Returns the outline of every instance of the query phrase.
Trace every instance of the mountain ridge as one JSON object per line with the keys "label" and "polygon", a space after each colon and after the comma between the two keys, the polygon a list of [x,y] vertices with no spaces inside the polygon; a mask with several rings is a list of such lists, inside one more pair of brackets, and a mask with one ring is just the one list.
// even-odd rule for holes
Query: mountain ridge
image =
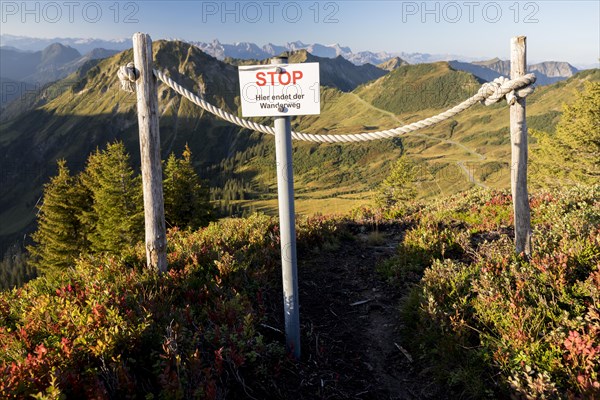
{"label": "mountain ridge", "polygon": [[118,51],[101,48],[95,48],[85,54],[81,54],[77,49],[57,42],[51,44],[42,50],[32,52],[24,51],[7,46],[0,46],[0,75],[4,78],[33,83],[43,84],[63,78],[77,69],[84,63],[90,60],[104,58],[114,55]]}
{"label": "mountain ridge", "polygon": [[[489,81],[501,76],[510,77],[510,60],[502,60],[497,57],[489,60],[467,63],[455,60],[449,61],[453,68],[471,73],[480,78]],[[527,67],[528,72],[534,72],[536,76],[536,86],[544,86],[569,78],[580,71],[568,62],[552,61],[540,62],[542,63],[529,64]]]}
{"label": "mountain ridge", "polygon": [[13,100],[43,89],[46,84],[62,79],[76,71],[85,64],[93,60],[105,58],[114,55],[118,51],[96,48],[82,55],[77,49],[58,43],[53,43],[42,50],[33,52],[24,51],[8,46],[0,46],[0,77],[3,83],[0,87],[0,109],[4,112],[4,107]]}
{"label": "mountain ridge", "polygon": [[[229,44],[222,43],[217,39],[208,42],[200,41],[188,41],[219,60],[223,60],[227,57],[245,59],[264,59],[278,55],[285,51],[291,51],[306,50],[312,54],[321,57],[334,58],[340,55],[354,64],[358,65],[367,64],[378,65],[398,57],[412,64],[455,60],[477,64],[486,67],[491,67],[479,57],[470,57],[454,54],[434,54],[415,52],[361,51],[353,52],[351,48],[336,43],[327,45],[316,43],[308,44],[301,41],[288,42],[284,45],[269,43],[261,46],[251,42],[236,42]],[[59,42],[74,48],[84,54],[96,48],[103,48],[121,51],[131,47],[130,40],[125,38],[112,40],[73,38],[42,39],[20,36],[1,34],[0,39],[1,47],[11,46],[23,50],[40,50],[55,42]],[[549,77],[569,77],[568,70],[560,68],[552,72],[548,69],[540,69],[539,71]],[[554,61],[547,61],[536,64],[552,63]],[[166,39],[170,40],[182,40],[180,39]],[[501,72],[504,76],[508,73]]]}
{"label": "mountain ridge", "polygon": [[[319,63],[320,84],[348,92],[353,90],[360,85],[369,81],[379,78],[389,71],[370,64],[358,65],[353,64],[349,61],[341,56],[330,58],[317,56],[309,52],[305,48],[300,50],[287,51],[288,59],[288,63],[294,63],[315,62]],[[270,59],[238,59],[226,57],[223,61],[236,66],[243,65],[264,65],[269,63]]]}
{"label": "mountain ridge", "polygon": [[377,67],[388,71],[391,71],[402,66],[406,65],[410,64],[409,63],[399,57],[394,57],[382,63],[378,64],[377,63]]}
{"label": "mountain ridge", "polygon": [[319,43],[307,44],[300,41],[290,42],[283,45],[275,45],[270,43],[261,47],[256,44],[248,42],[236,42],[232,44],[221,43],[217,38],[210,42],[194,41],[189,42],[216,58],[222,60],[228,57],[246,59],[264,59],[278,55],[284,51],[292,51],[306,50],[315,56],[326,58],[334,58],[341,56],[356,65],[370,64],[375,65],[383,63],[397,57],[404,59],[407,63],[421,63],[441,61],[447,61],[457,58],[465,60],[475,60],[471,57],[449,54],[432,54],[415,52],[411,53],[401,52],[389,52],[383,51],[379,52],[365,51],[353,52],[350,47],[337,44],[325,45]]}

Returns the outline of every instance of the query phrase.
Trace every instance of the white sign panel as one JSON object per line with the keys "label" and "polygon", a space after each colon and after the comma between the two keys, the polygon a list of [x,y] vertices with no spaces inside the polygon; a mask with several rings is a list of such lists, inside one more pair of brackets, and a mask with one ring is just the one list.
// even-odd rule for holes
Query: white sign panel
{"label": "white sign panel", "polygon": [[243,117],[268,116],[280,116],[313,115],[320,114],[320,92],[319,63],[299,63],[297,64],[276,64],[249,66],[239,66],[239,73],[242,113]]}

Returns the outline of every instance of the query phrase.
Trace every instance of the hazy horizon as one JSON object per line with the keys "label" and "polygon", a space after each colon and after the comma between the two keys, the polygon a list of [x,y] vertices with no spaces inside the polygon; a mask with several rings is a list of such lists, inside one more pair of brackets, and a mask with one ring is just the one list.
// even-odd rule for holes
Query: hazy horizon
{"label": "hazy horizon", "polygon": [[[336,46],[343,48],[349,48],[354,55],[361,52],[386,53],[393,56],[398,56],[416,54],[428,54],[434,57],[456,56],[454,60],[464,62],[486,61],[496,58],[507,61],[509,57],[502,57],[490,54],[477,56],[466,56],[463,54],[441,53],[431,53],[424,49],[420,51],[412,52],[401,51],[395,52],[384,50],[379,50],[363,49],[357,50],[342,43],[332,43],[308,42],[301,40],[297,40],[281,43],[225,42],[216,38],[209,40],[200,40],[172,37],[167,38],[153,38],[153,40],[180,40],[186,42],[207,43],[211,43],[216,40],[223,45],[234,45],[244,43],[251,43],[256,45],[260,48],[270,45],[285,46],[292,43],[296,43],[300,42],[305,45],[311,45],[318,44],[331,47]],[[44,49],[49,44],[37,46],[29,45],[27,49],[23,48],[19,48],[17,44],[5,44],[3,38],[7,36],[26,40],[37,41],[46,41],[54,43],[77,40],[88,41],[99,41],[112,42],[116,44],[121,44],[132,39],[126,37],[114,39],[108,39],[93,37],[35,37],[22,35],[0,34],[0,47],[14,47],[22,51],[38,51]],[[533,64],[552,61],[557,62],[567,62],[579,69],[583,69],[600,68],[600,61],[592,64],[584,64],[578,63],[565,59],[548,59],[540,60],[530,59],[527,64]]]}
{"label": "hazy horizon", "polygon": [[126,39],[138,31],[149,33],[154,40],[176,38],[188,41],[210,42],[216,38],[222,43],[250,42],[261,45],[269,43],[282,44],[299,40],[305,43],[337,44],[351,48],[354,53],[364,51],[398,53],[458,54],[468,58],[509,58],[509,41],[512,36],[523,35],[528,36],[528,58],[533,62],[553,60],[582,65],[597,65],[600,54],[600,1],[516,1],[512,2],[474,1],[463,2],[419,1],[361,1],[308,2],[290,1],[157,1],[137,2],[131,1],[109,2],[26,2],[2,1],[2,34],[40,38],[97,38],[103,40]]}

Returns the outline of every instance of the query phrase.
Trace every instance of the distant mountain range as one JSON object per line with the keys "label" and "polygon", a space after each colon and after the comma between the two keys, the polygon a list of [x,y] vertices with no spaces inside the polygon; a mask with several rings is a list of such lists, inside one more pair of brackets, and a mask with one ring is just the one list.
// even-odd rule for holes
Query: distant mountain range
{"label": "distant mountain range", "polygon": [[[261,47],[249,42],[222,44],[217,39],[209,43],[192,41],[192,45],[217,59],[235,65],[266,62],[270,57],[286,52],[297,55],[298,62],[303,62],[312,57],[318,57],[321,64],[321,81],[323,85],[334,87],[344,91],[350,91],[362,84],[378,78],[403,65],[429,63],[441,60],[449,62],[450,66],[456,70],[469,72],[483,81],[490,81],[501,75],[509,76],[510,62],[496,58],[485,61],[466,62],[463,57],[452,55],[435,55],[423,53],[352,52],[351,48],[338,45],[306,44],[299,41],[278,45],[270,43]],[[6,35],[0,35],[1,44],[0,53],[0,107],[3,108],[11,101],[25,93],[41,89],[46,84],[66,77],[88,62],[107,58],[128,47],[130,42],[126,40],[111,40],[63,38],[59,39],[40,39]],[[537,72],[537,85],[547,85],[569,78],[579,70],[568,63],[551,61],[530,65],[528,70]],[[5,109],[0,119],[6,119],[7,115],[12,115],[12,111]],[[46,44],[42,49],[34,50]]]}
{"label": "distant mountain range", "polygon": [[79,69],[86,62],[106,58],[118,53],[118,51],[99,48],[94,49],[83,55],[78,50],[60,43],[54,43],[39,51],[25,51],[9,46],[0,46],[0,103],[0,107],[27,92],[38,89],[48,83],[62,79]]}
{"label": "distant mountain range", "polygon": [[[285,52],[294,52],[305,50],[316,57],[329,58],[342,57],[356,65],[372,64],[388,71],[399,65],[427,63],[442,61],[450,61],[456,68],[470,72],[484,80],[494,79],[498,74],[509,76],[509,62],[496,58],[486,61],[476,61],[476,59],[454,54],[400,53],[363,51],[355,53],[348,47],[337,44],[325,45],[317,43],[307,44],[300,41],[291,42],[281,45],[270,43],[262,46],[249,42],[240,42],[226,45],[215,39],[211,42],[189,42],[204,52],[220,60],[228,58],[243,60],[263,60]],[[93,54],[101,49],[106,49],[120,51],[130,48],[131,43],[128,39],[108,40],[97,39],[67,38],[43,39],[1,34],[0,43],[5,51],[48,51],[49,46],[59,43],[65,47],[74,49],[81,54],[91,53],[88,57],[95,59],[106,57],[115,53]],[[530,70],[544,74],[538,78],[538,84],[546,85],[571,76],[579,70],[568,63],[551,61],[530,65]],[[20,79],[6,72],[6,65],[0,72],[2,78]],[[61,57],[70,57],[65,49],[59,52]],[[50,76],[43,79],[37,76],[37,81],[49,81]],[[70,58],[75,59],[75,54],[71,52]],[[65,77],[59,73],[58,78]]]}
{"label": "distant mountain range", "polygon": [[311,44],[306,44],[300,41],[290,42],[283,45],[267,44],[260,47],[256,44],[248,42],[240,42],[232,44],[224,44],[217,40],[210,42],[190,42],[203,51],[222,61],[228,57],[242,59],[263,59],[272,57],[286,51],[293,51],[305,50],[313,55],[324,58],[335,58],[341,56],[356,65],[370,64],[375,65],[381,64],[395,58],[400,58],[411,64],[424,63],[457,59],[472,61],[473,58],[452,54],[405,53],[405,52],[396,53],[363,51],[355,53],[349,48],[338,44],[326,45],[317,43]]}
{"label": "distant mountain range", "polygon": [[[359,85],[378,78],[403,65],[448,61],[450,66],[456,70],[468,72],[483,81],[490,81],[501,75],[508,76],[510,71],[510,62],[495,58],[490,60],[466,62],[464,57],[453,55],[438,55],[423,53],[352,52],[351,48],[338,45],[306,44],[300,41],[278,45],[270,43],[261,47],[253,43],[247,42],[227,44],[215,40],[209,43],[192,41],[192,45],[217,59],[235,65],[266,62],[272,56],[288,52],[301,62],[316,56],[321,64],[321,81],[323,85],[337,88],[344,91],[352,91]],[[51,39],[42,39],[8,35],[0,35],[0,108],[3,112],[0,119],[4,120],[12,115],[12,110],[5,108],[8,103],[26,93],[42,89],[46,84],[65,78],[88,62],[94,62],[111,56],[129,47],[130,40],[110,40],[67,38]],[[530,65],[528,70],[536,72],[538,85],[547,85],[569,78],[579,70],[566,62],[549,61]]]}
{"label": "distant mountain range", "polygon": [[[470,63],[462,62],[454,60],[448,63],[455,69],[468,72],[485,81],[490,81],[500,76],[510,76],[510,61],[496,58],[490,60]],[[577,68],[566,62],[547,61],[540,63],[528,65],[528,71],[536,73],[536,84],[540,86],[548,85],[568,78],[579,72]]]}
{"label": "distant mountain range", "polygon": [[62,79],[70,73],[75,71],[87,61],[109,57],[117,53],[117,50],[109,50],[102,48],[96,48],[83,55],[76,49],[57,42],[51,44],[42,50],[33,52],[29,51],[25,51],[9,46],[4,46],[0,47],[0,77],[32,83],[38,83],[42,84]]}
{"label": "distant mountain range", "polygon": [[0,34],[0,45],[3,47],[12,47],[24,51],[39,51],[44,49],[50,45],[55,43],[59,43],[65,46],[72,47],[82,54],[85,54],[98,48],[121,51],[132,47],[131,39],[122,39],[110,40],[86,38],[36,38],[23,36],[19,36],[7,34]]}
{"label": "distant mountain range", "polygon": [[[415,52],[411,53],[403,52],[377,52],[367,51],[353,52],[351,48],[337,44],[325,45],[317,43],[307,44],[300,41],[291,42],[281,45],[270,43],[262,46],[249,42],[239,42],[231,44],[225,44],[216,39],[210,42],[197,41],[190,42],[208,54],[220,60],[229,57],[239,59],[265,59],[286,51],[306,50],[313,55],[326,58],[334,58],[341,56],[357,65],[369,63],[375,65],[384,63],[394,58],[399,58],[411,64],[458,60],[462,62],[477,63],[489,68],[488,61],[481,62],[479,58],[472,57],[456,54],[435,54]],[[131,40],[127,38],[111,40],[84,38],[56,38],[50,39],[0,34],[0,45],[26,51],[40,51],[54,43],[59,43],[74,48],[83,55],[97,48],[122,51],[131,47]],[[598,65],[589,65],[584,68],[598,68]],[[540,71],[550,77],[567,75],[553,75]]]}
{"label": "distant mountain range", "polygon": [[[380,64],[396,57],[400,57],[411,64],[454,60],[473,61],[477,59],[455,54],[446,54],[373,52],[369,51],[354,52],[348,47],[337,44],[325,45],[317,43],[311,44],[306,44],[300,41],[290,42],[283,45],[279,45],[270,43],[262,46],[249,42],[239,42],[231,44],[225,44],[215,39],[211,42],[194,41],[190,42],[208,54],[220,60],[228,57],[242,59],[261,59],[268,58],[286,51],[306,50],[317,57],[333,58],[341,56],[357,65],[369,63],[375,65]],[[121,51],[131,47],[131,40],[126,38],[114,40],[110,40],[83,38],[35,38],[5,34],[0,34],[0,42],[1,46],[8,46],[27,51],[39,51],[54,43],[59,43],[73,48],[84,54],[96,48],[102,48]]]}

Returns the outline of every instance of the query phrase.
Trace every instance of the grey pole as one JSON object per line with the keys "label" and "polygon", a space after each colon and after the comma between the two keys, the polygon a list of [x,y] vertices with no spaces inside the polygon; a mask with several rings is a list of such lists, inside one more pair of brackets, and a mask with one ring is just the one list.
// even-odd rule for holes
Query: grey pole
{"label": "grey pole", "polygon": [[[274,117],[277,173],[281,253],[286,341],[287,349],[291,351],[296,359],[300,359],[300,333],[297,264],[295,223],[294,188],[293,179],[292,150],[291,125],[289,116]],[[276,57],[271,59],[271,64],[287,64],[287,57]]]}

